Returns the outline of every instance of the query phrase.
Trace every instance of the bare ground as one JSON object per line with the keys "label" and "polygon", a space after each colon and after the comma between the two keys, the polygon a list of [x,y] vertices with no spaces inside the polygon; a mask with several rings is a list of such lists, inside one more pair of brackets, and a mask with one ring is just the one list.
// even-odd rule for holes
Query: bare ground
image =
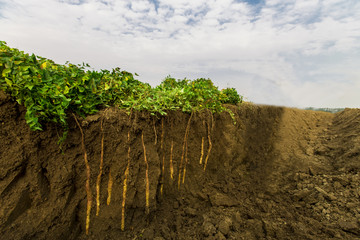
{"label": "bare ground", "polygon": [[[97,114],[80,120],[85,136],[85,146],[91,171],[90,180],[92,199],[89,234],[85,234],[87,194],[85,190],[86,172],[80,132],[73,118],[69,115],[70,132],[61,150],[57,144],[58,137],[63,131],[54,124],[47,124],[43,132],[31,132],[24,119],[25,110],[0,91],[0,236],[4,239],[227,239],[360,239],[360,233],[360,109],[348,109],[336,114],[325,113],[280,107],[245,104],[231,108],[235,114],[236,125],[228,113],[216,114],[212,117],[206,112],[195,114],[191,117],[187,146],[187,155],[183,153],[186,128],[190,115],[175,111],[162,118],[156,118],[147,113],[133,113],[130,118],[125,112],[112,108],[101,111]],[[99,172],[102,132],[104,136],[104,164],[100,187],[100,213],[96,216],[96,182]],[[131,149],[125,208],[125,230],[121,231],[121,220],[125,174],[128,161],[128,149],[129,145]],[[141,137],[143,133],[148,164],[149,202],[147,213],[146,198],[146,165]],[[113,180],[111,202],[107,206],[109,173],[110,169]],[[208,135],[212,145],[205,172],[204,163],[210,145]],[[171,176],[170,158],[172,142],[173,180]],[[202,139],[204,139],[203,161],[200,165]],[[184,167],[187,174],[182,184]],[[180,189],[178,184],[179,172],[181,179]],[[160,142],[163,134],[163,147]],[[164,175],[162,166],[164,156]]]}

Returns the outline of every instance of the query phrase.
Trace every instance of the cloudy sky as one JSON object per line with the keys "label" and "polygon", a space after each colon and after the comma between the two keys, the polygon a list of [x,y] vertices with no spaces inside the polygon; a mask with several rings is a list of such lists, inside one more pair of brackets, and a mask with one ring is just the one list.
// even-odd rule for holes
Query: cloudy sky
{"label": "cloudy sky", "polygon": [[95,69],[110,69],[116,67],[139,75],[138,79],[156,86],[168,75],[177,78],[211,78],[219,88],[234,87],[248,100],[255,103],[299,107],[360,107],[360,0],[180,0],[0,0],[0,40],[6,41],[9,46],[52,59],[56,62],[88,63]]}

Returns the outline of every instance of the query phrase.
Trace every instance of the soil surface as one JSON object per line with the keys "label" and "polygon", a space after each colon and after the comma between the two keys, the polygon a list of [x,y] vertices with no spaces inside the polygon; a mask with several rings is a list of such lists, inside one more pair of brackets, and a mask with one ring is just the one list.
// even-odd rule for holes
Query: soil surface
{"label": "soil surface", "polygon": [[[84,133],[84,143],[90,170],[90,187],[92,199],[88,236],[86,233],[87,200],[86,183],[87,178],[81,132],[73,117],[69,115],[69,134],[61,149],[57,142],[63,131],[55,124],[46,124],[43,131],[31,132],[24,119],[25,109],[0,91],[0,237],[4,239],[188,239],[360,239],[360,109],[347,109],[335,114],[279,107],[247,104],[230,107],[235,115],[236,124],[227,112],[212,115],[206,112],[190,115],[174,111],[159,119],[145,112],[128,114],[115,108],[109,108],[85,119],[78,118]],[[96,216],[96,183],[102,154],[103,165],[100,183],[100,212]],[[113,181],[110,203],[107,204],[110,173]],[[124,232],[121,228],[123,203],[124,207]],[[183,141],[189,124],[188,141]],[[124,202],[124,185],[127,189]],[[144,145],[146,152],[146,163],[144,156]]]}

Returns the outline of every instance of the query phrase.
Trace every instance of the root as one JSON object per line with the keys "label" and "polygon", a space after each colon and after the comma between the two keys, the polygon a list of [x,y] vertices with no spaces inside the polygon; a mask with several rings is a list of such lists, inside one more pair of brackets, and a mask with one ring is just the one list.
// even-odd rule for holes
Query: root
{"label": "root", "polygon": [[160,189],[161,197],[163,194],[164,179],[165,171],[165,154],[163,146],[164,142],[164,122],[162,117],[161,122],[161,142],[160,146],[162,157],[162,163],[161,170],[162,168],[161,184]]}
{"label": "root", "polygon": [[142,142],[144,154],[144,159],[146,167],[146,174],[145,178],[146,182],[146,213],[149,214],[149,182],[148,173],[149,167],[146,155],[146,148],[144,143],[144,139],[143,132],[141,138],[142,138]]}
{"label": "root", "polygon": [[109,173],[108,188],[108,192],[107,205],[110,205],[111,199],[112,190],[113,180],[111,173],[111,169],[109,169]]}
{"label": "root", "polygon": [[162,170],[161,185],[160,189],[161,195],[162,197],[163,193],[164,180],[165,168],[165,155],[163,155],[162,164]]}
{"label": "root", "polygon": [[100,188],[101,178],[103,170],[103,165],[104,147],[104,139],[103,122],[103,118],[102,118],[100,123],[101,133],[101,155],[100,160],[99,173],[97,178],[96,187],[97,194],[96,199],[96,203],[97,207],[96,212],[96,216],[100,215],[99,214],[100,208]]}
{"label": "root", "polygon": [[128,133],[128,140],[127,138],[128,144],[128,149],[127,162],[127,166],[124,175],[123,192],[122,208],[121,217],[121,230],[124,231],[125,225],[125,206],[126,202],[127,186],[127,182],[129,174],[130,160],[130,150],[131,152],[130,143],[130,130]]}
{"label": "root", "polygon": [[[185,155],[185,151],[187,144],[187,140],[190,128],[191,118],[192,120],[193,113],[191,113],[191,114],[186,127],[184,139],[182,153],[180,165],[179,169],[178,182],[178,189],[180,189],[181,181],[181,171],[183,170],[184,172],[185,174],[186,170],[186,164],[188,163],[185,163],[184,170],[183,167],[183,163],[184,157],[186,154]],[[187,157],[187,156],[185,157],[186,159]],[[187,151],[186,152],[187,154]]]}
{"label": "root", "polygon": [[157,143],[157,132],[155,122],[153,118],[153,126],[155,138],[154,143],[155,146]]}
{"label": "root", "polygon": [[199,164],[202,164],[204,153],[204,137],[202,137],[201,150],[201,154],[199,162]]}
{"label": "root", "polygon": [[161,122],[161,142],[160,146],[161,150],[163,150],[164,138],[164,122],[162,117]]}
{"label": "root", "polygon": [[123,190],[123,199],[122,204],[121,221],[121,230],[124,231],[125,225],[125,206],[126,202],[127,186],[127,179],[129,174],[129,170],[128,165],[125,171],[125,175]]}
{"label": "root", "polygon": [[[201,154],[199,162],[200,166],[203,162],[204,152],[204,137],[202,137],[201,150]],[[205,129],[206,131],[205,120],[203,120],[203,121],[203,126]]]}
{"label": "root", "polygon": [[173,163],[173,157],[172,159],[173,151],[173,139],[171,142],[170,157],[170,176],[172,181],[173,179],[174,172]]}
{"label": "root", "polygon": [[188,163],[188,159],[187,155],[188,151],[188,145],[186,141],[185,154],[185,164],[183,172],[183,177],[182,182],[184,185],[185,181],[186,171],[186,167]]}
{"label": "root", "polygon": [[211,135],[212,132],[214,127],[214,122],[213,115],[210,111],[211,121],[211,128],[209,123],[208,125],[207,123],[208,127],[208,138],[209,146],[207,155],[205,159],[204,167],[204,171],[206,171],[206,169],[208,161],[211,151],[212,148]]}
{"label": "root", "polygon": [[87,178],[86,183],[87,203],[87,207],[86,224],[86,235],[88,235],[89,231],[90,221],[90,217],[92,201],[92,195],[90,185],[90,167],[88,162],[86,150],[85,145],[85,139],[84,135],[83,130],[77,119],[75,115],[73,113],[73,116],[80,130],[81,134],[81,143],[84,154],[84,160],[86,168],[86,174]]}

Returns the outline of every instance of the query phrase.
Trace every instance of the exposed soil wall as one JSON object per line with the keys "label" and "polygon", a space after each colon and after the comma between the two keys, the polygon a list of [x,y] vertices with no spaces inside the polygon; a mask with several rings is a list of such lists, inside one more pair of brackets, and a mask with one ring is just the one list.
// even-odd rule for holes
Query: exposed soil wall
{"label": "exposed soil wall", "polygon": [[[24,119],[25,110],[0,91],[0,236],[5,239],[219,239],[360,239],[359,221],[360,217],[360,154],[360,109],[350,109],[334,114],[278,107],[246,104],[231,108],[235,114],[236,126],[228,113],[210,115],[206,112],[194,114],[191,118],[187,144],[187,158],[183,152],[185,132],[190,115],[174,111],[162,119],[154,117],[147,113],[132,113],[131,118],[123,111],[113,108],[107,109],[85,119],[79,119],[85,136],[85,145],[91,172],[90,183],[93,201],[90,220],[89,235],[85,234],[87,202],[85,187],[86,171],[80,131],[73,118],[69,115],[70,129],[68,137],[60,150],[57,141],[62,130],[49,123],[42,132],[31,132]],[[102,133],[104,137],[104,164],[100,187],[100,213],[96,216],[96,182],[99,172]],[[129,145],[131,149],[125,208],[125,230],[121,231],[121,219],[125,173],[128,162],[128,149]],[[142,137],[144,141],[148,166],[149,199],[148,214],[146,203],[146,167]],[[109,171],[113,178],[111,201],[107,206]],[[204,163],[210,146],[208,134],[212,145],[205,172]],[[172,155],[173,179],[171,178],[170,155]],[[203,163],[199,164],[203,140]],[[181,172],[181,184],[178,188],[179,172]],[[186,165],[186,174],[183,184],[183,173]],[[162,169],[164,156],[164,175]]]}

